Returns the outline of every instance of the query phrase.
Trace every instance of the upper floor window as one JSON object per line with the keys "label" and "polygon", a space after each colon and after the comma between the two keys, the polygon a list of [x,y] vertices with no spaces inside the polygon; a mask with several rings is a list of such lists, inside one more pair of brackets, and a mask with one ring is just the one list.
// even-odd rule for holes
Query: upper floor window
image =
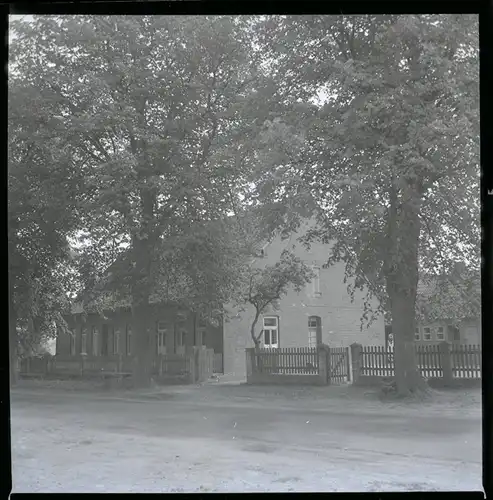
{"label": "upper floor window", "polygon": [[421,339],[420,332],[420,328],[418,327],[415,328],[415,333],[414,337],[416,341],[419,341]]}
{"label": "upper floor window", "polygon": [[318,266],[312,266],[312,270],[315,276],[314,276],[312,284],[313,284],[313,293],[316,297],[321,295],[320,286],[320,267]]}
{"label": "upper floor window", "polygon": [[276,316],[271,316],[269,317],[263,317],[263,330],[262,341],[263,347],[268,348],[279,348],[279,318]]}

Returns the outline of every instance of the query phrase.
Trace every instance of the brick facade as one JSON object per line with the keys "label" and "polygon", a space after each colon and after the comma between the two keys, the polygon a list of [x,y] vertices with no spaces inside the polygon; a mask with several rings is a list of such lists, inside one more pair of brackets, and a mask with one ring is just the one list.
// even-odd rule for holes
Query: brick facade
{"label": "brick facade", "polygon": [[[321,321],[321,338],[322,342],[335,347],[346,346],[356,342],[366,345],[385,345],[384,320],[382,315],[368,327],[360,330],[360,321],[363,311],[364,293],[356,291],[353,303],[344,284],[344,263],[339,263],[327,269],[321,268],[328,258],[328,246],[319,243],[313,244],[309,251],[296,240],[301,232],[285,240],[277,238],[265,248],[265,255],[253,264],[261,267],[277,263],[283,249],[290,249],[308,265],[313,265],[319,268],[319,294],[315,289],[314,283],[310,284],[299,294],[292,290],[280,301],[280,310],[268,312],[265,316],[272,314],[279,317],[279,347],[303,347],[309,345],[308,317],[317,315]],[[253,306],[246,306],[248,310],[241,312],[229,311],[232,318],[224,322],[224,372],[244,379],[246,373],[245,348],[254,346],[250,336],[250,326],[254,316]],[[257,333],[262,329],[262,318],[255,328]]]}

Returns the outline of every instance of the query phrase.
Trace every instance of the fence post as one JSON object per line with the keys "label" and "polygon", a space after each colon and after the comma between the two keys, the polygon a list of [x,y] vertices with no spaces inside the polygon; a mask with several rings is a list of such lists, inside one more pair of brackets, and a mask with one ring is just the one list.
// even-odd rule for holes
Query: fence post
{"label": "fence post", "polygon": [[320,380],[322,385],[330,385],[330,380],[328,375],[329,373],[330,349],[328,345],[322,344],[318,344],[317,348],[319,375]]}
{"label": "fence post", "polygon": [[439,344],[440,355],[443,377],[443,381],[446,386],[452,385],[453,381],[453,375],[451,355],[451,345],[447,342],[443,342]]}
{"label": "fence post", "polygon": [[357,384],[359,380],[359,377],[361,373],[361,359],[362,345],[357,343],[353,343],[350,347],[351,354],[352,374],[352,383]]}

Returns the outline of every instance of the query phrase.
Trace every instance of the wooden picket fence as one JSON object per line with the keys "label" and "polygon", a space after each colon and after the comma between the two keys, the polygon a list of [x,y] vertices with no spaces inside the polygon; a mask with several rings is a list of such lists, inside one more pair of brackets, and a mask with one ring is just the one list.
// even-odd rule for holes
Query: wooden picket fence
{"label": "wooden picket fence", "polygon": [[286,348],[270,349],[266,348],[260,349],[256,352],[256,368],[260,373],[273,374],[298,375],[314,375],[318,374],[318,359],[317,348],[303,347],[295,347],[293,348]]}
{"label": "wooden picket fence", "polygon": [[381,346],[362,346],[361,350],[360,369],[361,370],[360,375],[365,376],[389,377],[394,375],[394,367],[393,352]]}
{"label": "wooden picket fence", "polygon": [[[448,378],[481,379],[481,347],[477,345],[458,345],[443,343],[445,344],[416,345],[416,361],[423,377],[428,378]],[[358,346],[359,352],[359,360],[357,364],[360,376],[381,377],[394,377],[394,352],[380,346]]]}
{"label": "wooden picket fence", "polygon": [[451,355],[451,365],[453,377],[470,379],[475,378],[481,378],[481,345],[452,345],[450,353]]}
{"label": "wooden picket fence", "polygon": [[442,360],[439,345],[416,345],[416,363],[421,372],[421,375],[426,378],[442,378],[443,376]]}

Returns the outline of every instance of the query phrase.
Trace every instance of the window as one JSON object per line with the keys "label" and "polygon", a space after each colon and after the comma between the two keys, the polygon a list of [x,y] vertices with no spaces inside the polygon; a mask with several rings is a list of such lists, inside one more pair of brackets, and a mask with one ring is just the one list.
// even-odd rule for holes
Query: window
{"label": "window", "polygon": [[263,317],[263,347],[268,348],[279,348],[279,324],[278,317]]}
{"label": "window", "polygon": [[168,330],[168,324],[162,321],[157,322],[157,354],[166,354],[166,337]]}
{"label": "window", "polygon": [[113,342],[113,348],[114,354],[120,354],[120,330],[118,327],[114,329]]}
{"label": "window", "polygon": [[313,294],[316,296],[321,296],[320,285],[320,268],[317,266],[313,266],[312,269],[315,275],[313,279]]}
{"label": "window", "polygon": [[175,339],[176,339],[175,345],[176,349],[175,349],[177,354],[184,354],[185,352],[186,340],[187,333],[184,327],[179,327],[176,333]]}
{"label": "window", "polygon": [[423,339],[426,340],[431,340],[431,328],[427,327],[425,327],[424,329],[423,327],[424,336],[423,334]]}
{"label": "window", "polygon": [[132,328],[130,324],[127,324],[126,331],[126,352],[127,356],[130,356],[132,351]]}
{"label": "window", "polygon": [[420,328],[418,327],[415,328],[415,333],[414,337],[416,341],[419,341],[421,339],[420,332]]}
{"label": "window", "polygon": [[308,343],[309,347],[317,347],[321,342],[321,318],[317,316],[310,316],[308,319],[308,335],[309,333]]}
{"label": "window", "polygon": [[98,356],[99,354],[99,347],[98,330],[96,326],[92,326],[92,352],[93,356]]}
{"label": "window", "polygon": [[85,328],[83,327],[81,327],[81,351],[80,349],[81,354],[87,354],[87,333]]}
{"label": "window", "polygon": [[436,336],[437,340],[445,340],[444,329],[443,327],[438,327],[436,331]]}

